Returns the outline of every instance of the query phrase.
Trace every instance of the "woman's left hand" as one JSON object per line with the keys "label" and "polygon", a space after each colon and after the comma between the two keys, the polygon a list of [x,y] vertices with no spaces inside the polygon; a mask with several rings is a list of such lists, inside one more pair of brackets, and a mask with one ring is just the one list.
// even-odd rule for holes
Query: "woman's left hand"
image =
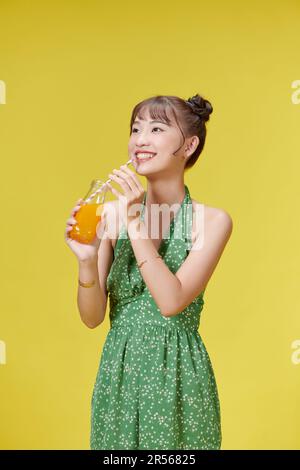
{"label": "woman's left hand", "polygon": [[110,183],[106,183],[111,192],[118,197],[120,206],[120,215],[127,229],[129,223],[138,220],[139,218],[142,207],[142,203],[145,193],[145,191],[141,183],[134,172],[131,171],[126,165],[122,165],[119,170],[115,169],[113,170],[113,174],[109,174],[109,176],[112,180],[120,185],[124,192],[122,193],[115,189]]}

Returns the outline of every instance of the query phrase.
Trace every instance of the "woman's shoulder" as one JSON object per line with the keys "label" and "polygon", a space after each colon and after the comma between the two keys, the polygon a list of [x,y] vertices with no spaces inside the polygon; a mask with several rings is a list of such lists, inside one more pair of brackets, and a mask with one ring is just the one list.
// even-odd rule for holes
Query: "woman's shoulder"
{"label": "woman's shoulder", "polygon": [[[193,239],[195,239],[199,233],[203,228],[203,224],[207,227],[217,224],[224,224],[225,231],[231,232],[233,225],[233,221],[231,216],[228,211],[223,208],[216,207],[210,206],[202,202],[192,199],[191,198],[193,207]],[[195,215],[201,213],[201,217],[195,217]]]}
{"label": "woman's shoulder", "polygon": [[216,217],[222,217],[222,215],[225,219],[226,217],[231,218],[230,213],[229,215],[228,211],[223,208],[219,208],[210,206],[202,202],[198,201],[194,199],[190,199],[192,200],[193,208],[193,212],[197,210],[204,210],[206,216],[211,218]]}

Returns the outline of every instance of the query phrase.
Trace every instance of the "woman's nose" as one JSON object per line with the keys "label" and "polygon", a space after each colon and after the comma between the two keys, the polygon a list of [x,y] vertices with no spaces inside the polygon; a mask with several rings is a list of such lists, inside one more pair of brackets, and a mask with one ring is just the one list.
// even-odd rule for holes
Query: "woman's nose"
{"label": "woman's nose", "polygon": [[144,134],[143,132],[140,132],[138,136],[136,136],[136,143],[140,144],[138,145],[144,144],[148,144],[150,141],[149,135],[145,130]]}

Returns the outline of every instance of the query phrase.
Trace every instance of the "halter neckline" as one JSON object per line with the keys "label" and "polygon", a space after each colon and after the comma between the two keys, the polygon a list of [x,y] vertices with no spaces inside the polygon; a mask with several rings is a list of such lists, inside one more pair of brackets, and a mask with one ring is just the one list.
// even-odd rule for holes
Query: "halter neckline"
{"label": "halter neckline", "polygon": [[[181,209],[183,204],[188,201],[188,202],[192,202],[190,200],[190,194],[187,185],[184,184],[185,192],[183,200],[180,205],[180,209],[178,211]],[[143,215],[144,211],[146,198],[147,194],[147,191],[145,191],[145,192],[142,203],[143,205],[142,212],[141,210],[141,215]]]}
{"label": "halter neckline", "polygon": [[[164,238],[168,234],[171,238],[174,228],[174,224],[179,221],[179,216],[182,215],[181,219],[183,226],[182,230],[184,239],[187,245],[187,249],[189,252],[191,245],[191,234],[192,212],[192,202],[190,196],[189,190],[186,184],[184,184],[185,194],[182,203],[181,201],[180,207],[177,211],[175,215],[172,219],[166,231],[163,235],[159,248],[157,250],[159,254],[162,254],[162,251],[168,238]],[[146,206],[145,203],[146,199],[147,191],[146,191],[142,202],[143,206],[141,211],[140,218],[143,222],[144,218],[144,211]]]}

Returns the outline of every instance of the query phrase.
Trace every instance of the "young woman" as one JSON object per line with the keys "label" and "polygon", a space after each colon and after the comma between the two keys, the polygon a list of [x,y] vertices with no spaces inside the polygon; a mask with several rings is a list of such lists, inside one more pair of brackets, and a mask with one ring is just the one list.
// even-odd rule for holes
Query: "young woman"
{"label": "young woman", "polygon": [[[91,402],[91,428],[90,443],[91,449],[113,450],[122,449],[170,450],[175,449],[220,449],[222,437],[219,397],[211,361],[198,331],[205,289],[232,232],[232,219],[225,210],[211,207],[192,199],[184,180],[184,171],[194,166],[203,149],[206,136],[206,122],[213,109],[209,101],[198,95],[185,101],[179,97],[158,95],[138,103],[132,112],[128,150],[135,172],[124,165],[110,175],[111,181],[118,185],[118,190],[108,183],[108,187],[116,197],[115,201],[105,203],[103,222],[107,236],[98,237],[92,245],[83,245],[67,237],[75,219],[70,217],[66,231],[66,241],[79,259],[79,273],[78,304],[81,317],[87,326],[94,328],[104,321],[108,295],[110,302],[110,329],[103,348]],[[162,223],[153,208],[172,208],[163,214]],[[147,192],[143,187],[137,175],[147,177]],[[72,217],[80,206],[80,199],[72,211]]]}

